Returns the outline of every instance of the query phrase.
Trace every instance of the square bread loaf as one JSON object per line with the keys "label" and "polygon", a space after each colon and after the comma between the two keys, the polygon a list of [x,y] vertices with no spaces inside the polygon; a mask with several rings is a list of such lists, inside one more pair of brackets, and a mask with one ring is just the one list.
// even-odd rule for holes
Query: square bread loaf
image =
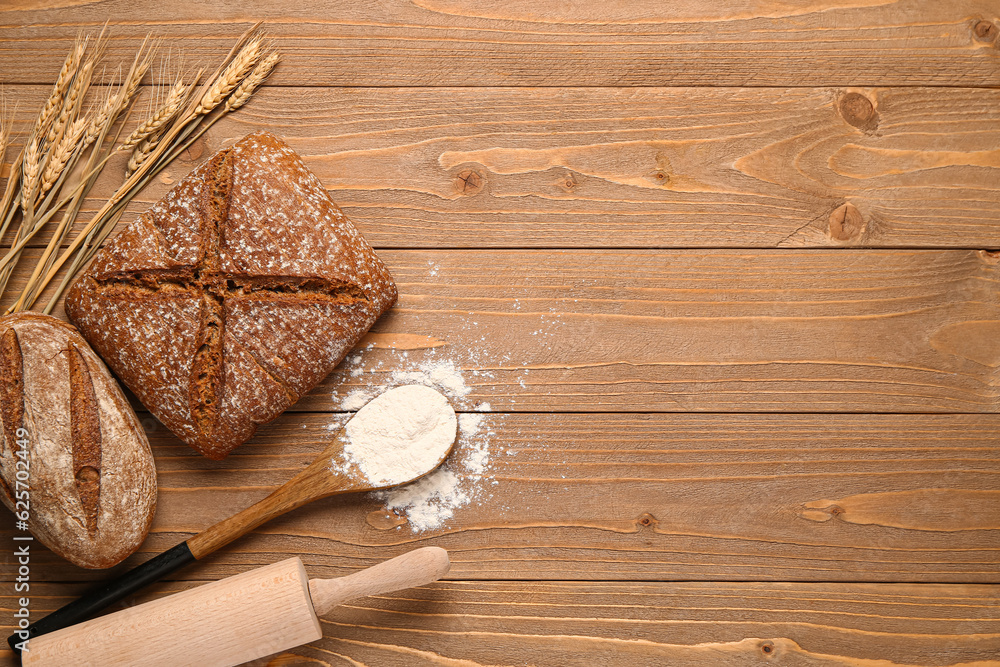
{"label": "square bread loaf", "polygon": [[68,291],[65,312],[118,376],[165,426],[205,456],[219,460],[252,436],[259,425],[271,421],[322,380],[396,300],[397,290],[386,268],[315,177],[287,145],[270,133],[255,133],[211,157],[101,250]]}

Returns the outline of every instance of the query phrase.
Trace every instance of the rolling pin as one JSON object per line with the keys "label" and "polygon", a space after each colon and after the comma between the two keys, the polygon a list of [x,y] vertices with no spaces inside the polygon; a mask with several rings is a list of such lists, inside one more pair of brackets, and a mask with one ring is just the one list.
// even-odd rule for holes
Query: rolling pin
{"label": "rolling pin", "polygon": [[339,579],[309,579],[298,556],[34,638],[21,654],[23,666],[42,667],[141,665],[145,667],[229,667],[320,639],[323,635],[318,618],[348,600],[422,585],[437,580],[449,570],[448,552],[437,547],[424,547]]}

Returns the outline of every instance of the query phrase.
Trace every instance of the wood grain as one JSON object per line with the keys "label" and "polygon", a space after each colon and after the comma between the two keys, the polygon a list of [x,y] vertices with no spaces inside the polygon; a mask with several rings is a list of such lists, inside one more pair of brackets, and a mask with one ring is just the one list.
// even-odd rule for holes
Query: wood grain
{"label": "wood grain", "polygon": [[[646,665],[748,665],[766,663],[828,667],[847,665],[985,667],[997,665],[1000,652],[1000,586],[950,585],[683,582],[679,583],[497,582],[450,581],[362,600],[338,607],[322,621],[324,638],[315,643],[244,665],[248,667],[319,667],[349,665],[368,667],[463,667],[533,665],[558,667],[625,664]],[[39,613],[69,601],[67,594],[80,588],[41,584],[36,599]],[[162,586],[155,596],[189,587],[187,583]],[[12,599],[6,593],[0,602],[7,619]],[[0,653],[0,664],[14,666],[10,652]]]}
{"label": "wood grain", "polygon": [[[662,584],[632,585],[556,583],[543,584],[454,582],[402,595],[339,608],[340,614],[323,623],[325,640],[294,653],[308,658],[310,665],[340,664],[345,655],[363,665],[578,665],[611,664],[672,665],[741,665],[767,663],[832,666],[837,665],[996,665],[999,646],[997,587],[955,586],[877,586],[822,584]],[[893,660],[881,662],[890,653]]]}
{"label": "wood grain", "polygon": [[[374,246],[383,248],[500,247],[1000,247],[1000,89],[869,88],[771,89],[626,88],[575,89],[339,89],[267,88],[251,104],[211,130],[204,142],[177,161],[131,205],[124,226],[212,153],[250,132],[267,129],[285,137]],[[7,94],[18,99],[16,129],[25,135],[49,87],[13,86]],[[118,187],[127,155],[122,157],[96,189],[85,211],[91,214]],[[846,203],[857,216],[844,222]]]}
{"label": "wood grain", "polygon": [[917,0],[811,0],[803,2],[772,0],[706,3],[695,0],[657,4],[616,2],[569,3],[559,0],[481,0],[475,4],[450,0],[389,0],[381,3],[248,1],[232,5],[181,0],[167,4],[146,0],[63,0],[57,1],[9,0],[0,7],[1,82],[48,83],[80,29],[96,33],[110,16],[114,19],[110,54],[131,53],[149,31],[185,53],[185,65],[213,69],[243,29],[262,19],[288,56],[273,80],[284,85],[339,86],[348,85],[401,86],[734,85],[773,86],[851,85],[996,85],[1000,77],[1000,54],[997,49],[997,6],[990,0],[921,1]]}
{"label": "wood grain", "polygon": [[[456,468],[475,497],[438,530],[414,531],[404,518],[386,510],[381,498],[366,494],[323,499],[273,521],[174,576],[184,579],[210,580],[300,554],[313,577],[336,577],[423,545],[442,546],[451,554],[453,579],[694,580],[1000,582],[1000,453],[995,446],[1000,417],[993,415],[900,415],[486,414],[482,429],[496,432],[487,440],[490,464],[479,482]],[[37,545],[32,547],[31,582],[102,579],[144,560],[258,500],[310,463],[330,440],[330,425],[342,422],[344,415],[287,413],[223,462],[203,459],[149,418],[144,418],[159,469],[159,509],[147,543],[119,569],[102,573],[74,569]],[[9,551],[0,553],[0,580],[12,581],[15,565]],[[0,520],[0,543],[12,544],[13,520],[6,512]],[[461,437],[456,445],[455,461],[483,441]]]}
{"label": "wood grain", "polygon": [[[997,412],[1000,320],[1000,263],[988,251],[854,250],[847,262],[842,251],[817,250],[525,251],[380,251],[397,283],[400,301],[372,330],[388,339],[406,333],[445,343],[421,349],[377,348],[362,351],[291,408],[297,411],[337,411],[347,393],[395,383],[392,376],[449,361],[464,373],[471,392],[456,402],[461,410],[484,402],[501,411],[838,412]],[[12,279],[12,296],[25,279],[29,260]]]}
{"label": "wood grain", "polygon": [[451,360],[470,375],[471,392],[460,405],[471,407],[484,400],[500,411],[640,411],[993,412],[997,410],[997,297],[998,263],[990,253],[963,251],[857,251],[847,261],[837,251],[384,251],[383,255],[400,289],[399,303],[374,329],[380,333],[410,332],[446,341],[446,347],[402,353],[378,349],[362,353],[350,372],[337,371],[298,404],[298,410],[335,410],[331,395],[390,382],[392,371],[409,371],[441,359]]}

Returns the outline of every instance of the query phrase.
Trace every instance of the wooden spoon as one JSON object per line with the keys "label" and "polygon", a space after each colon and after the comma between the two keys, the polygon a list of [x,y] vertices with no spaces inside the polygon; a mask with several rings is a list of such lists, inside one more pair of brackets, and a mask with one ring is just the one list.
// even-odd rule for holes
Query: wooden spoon
{"label": "wooden spoon", "polygon": [[[451,451],[457,434],[457,419],[451,405],[446,405],[451,426],[450,437],[443,435],[447,429],[434,431],[441,436],[432,443],[440,455],[424,470],[416,470],[407,479],[393,479],[386,483],[371,482],[358,468],[345,452],[350,450],[349,424],[336,433],[332,443],[305,469],[261,501],[195,535],[184,542],[140,565],[10,636],[7,641],[16,652],[20,652],[23,641],[82,621],[131,594],[194,561],[199,560],[271,519],[321,498],[347,493],[376,490],[410,482],[427,474],[439,466]],[[436,391],[416,384],[397,388],[384,393],[365,406],[353,419],[357,419],[367,410],[376,409],[399,396],[399,392],[419,390],[428,392],[424,398],[429,401],[448,401]],[[407,424],[401,424],[405,432]]]}

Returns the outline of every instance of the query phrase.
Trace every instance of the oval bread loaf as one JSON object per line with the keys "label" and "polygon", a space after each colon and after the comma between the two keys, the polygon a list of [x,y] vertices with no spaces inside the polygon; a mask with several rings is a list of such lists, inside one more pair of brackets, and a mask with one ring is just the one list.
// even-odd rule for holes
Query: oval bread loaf
{"label": "oval bread loaf", "polygon": [[30,533],[54,552],[82,568],[105,568],[114,566],[136,550],[146,536],[156,508],[156,472],[149,444],[134,412],[113,377],[75,328],[53,317],[25,311],[0,318],[0,500],[17,514],[27,510]]}

